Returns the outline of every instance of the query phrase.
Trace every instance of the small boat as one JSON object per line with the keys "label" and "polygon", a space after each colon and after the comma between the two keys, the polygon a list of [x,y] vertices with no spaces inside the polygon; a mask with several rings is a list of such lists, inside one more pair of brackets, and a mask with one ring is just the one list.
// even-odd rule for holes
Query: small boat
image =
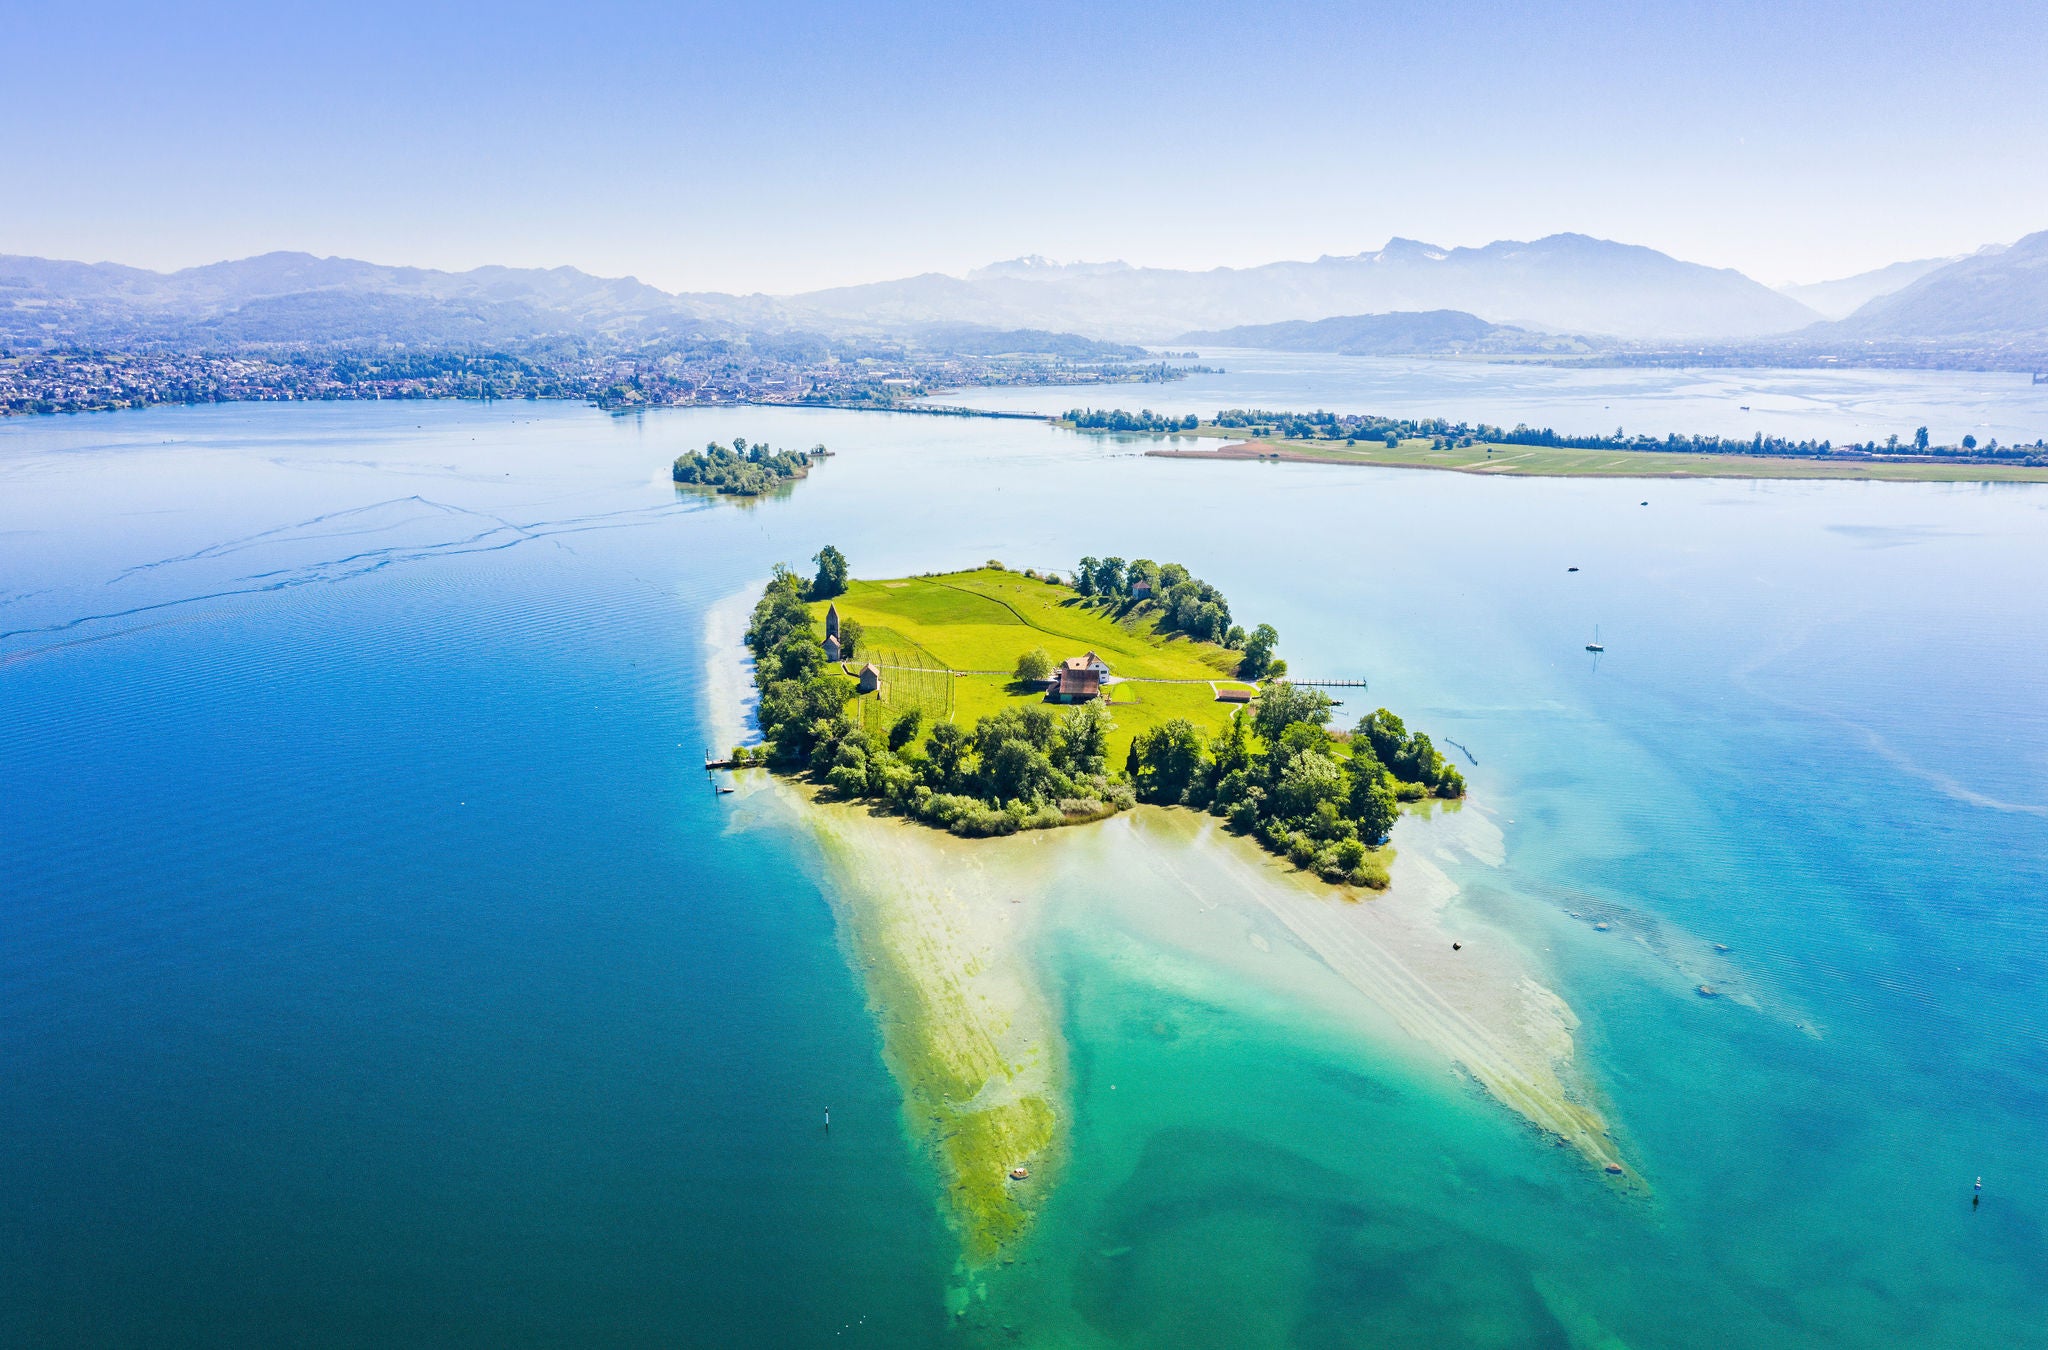
{"label": "small boat", "polygon": [[1023,1180],[1028,1179],[1029,1175],[1028,1169],[1022,1166],[1018,1166],[1011,1169],[1008,1174],[1009,1178],[1013,1180]]}
{"label": "small boat", "polygon": [[1580,571],[1580,567],[1572,566],[1567,569],[1569,573],[1576,573]]}
{"label": "small boat", "polygon": [[720,795],[729,795],[735,793],[735,788],[728,786],[720,786],[717,790]]}
{"label": "small boat", "polygon": [[1594,653],[1599,653],[1604,652],[1605,648],[1599,639],[1599,630],[1597,624],[1594,639],[1594,640],[1585,645],[1585,650]]}
{"label": "small boat", "polygon": [[1750,405],[1739,405],[1739,410],[1746,412],[1751,411]]}
{"label": "small boat", "polygon": [[1719,992],[1709,985],[1703,983],[1697,987],[1697,992],[1700,997],[1711,999],[1720,997]]}

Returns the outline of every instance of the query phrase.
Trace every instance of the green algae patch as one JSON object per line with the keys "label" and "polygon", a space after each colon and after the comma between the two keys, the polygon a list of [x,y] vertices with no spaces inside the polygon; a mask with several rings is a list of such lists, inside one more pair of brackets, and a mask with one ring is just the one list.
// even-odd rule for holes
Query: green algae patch
{"label": "green algae patch", "polygon": [[844,938],[882,1034],[884,1057],[903,1092],[906,1128],[940,1172],[946,1217],[960,1237],[963,1262],[971,1269],[990,1262],[1023,1237],[1055,1177],[1065,1143],[1065,1059],[1056,1018],[1034,975],[1029,952],[1037,908],[1031,875],[1040,860],[1029,839],[967,842],[852,807],[813,800],[805,807],[832,871]]}

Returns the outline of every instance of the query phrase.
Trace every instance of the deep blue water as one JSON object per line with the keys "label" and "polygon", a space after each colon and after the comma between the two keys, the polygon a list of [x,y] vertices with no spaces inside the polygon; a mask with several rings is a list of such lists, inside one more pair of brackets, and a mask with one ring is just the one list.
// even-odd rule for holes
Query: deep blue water
{"label": "deep blue water", "polygon": [[[1466,901],[1524,937],[1583,1020],[1581,1048],[1655,1200],[1620,1203],[1479,1097],[1426,1110],[1410,1069],[1345,1067],[1237,1014],[1188,1006],[1172,1053],[1124,1044],[1172,1001],[1074,949],[1059,970],[1074,1044],[1126,1076],[1235,1084],[1227,1112],[1114,1115],[1080,1075],[1070,1222],[1089,1240],[1048,1239],[1046,1298],[1120,1343],[1245,1344],[1254,1331],[1202,1307],[1174,1271],[1288,1310],[1275,1343],[1507,1345],[1560,1337],[1548,1289],[1631,1346],[2048,1344],[2048,676],[2048,488],[1873,484],[1501,480],[1412,471],[1158,461],[1036,424],[749,409],[614,419],[576,406],[336,405],[163,410],[0,425],[0,1343],[42,1345],[941,1343],[951,1251],[804,837],[732,832],[696,761],[710,734],[704,632],[708,607],[834,541],[867,576],[1114,552],[1182,560],[1280,631],[1296,671],[1371,675],[1372,697],[1473,748],[1473,794],[1502,822],[1508,865],[1459,869]],[[749,508],[677,495],[665,473],[678,450],[736,434],[844,452],[788,497]],[[1758,1006],[1693,995],[1703,969]]]}

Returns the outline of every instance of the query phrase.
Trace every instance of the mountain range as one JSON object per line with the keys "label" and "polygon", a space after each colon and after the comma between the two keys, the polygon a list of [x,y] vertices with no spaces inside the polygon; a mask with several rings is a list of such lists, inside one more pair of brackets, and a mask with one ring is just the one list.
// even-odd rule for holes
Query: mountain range
{"label": "mountain range", "polygon": [[1399,355],[1584,354],[1592,349],[1587,340],[1569,335],[1539,333],[1513,326],[1492,324],[1460,310],[1432,310],[1297,320],[1186,333],[1175,340],[1180,345],[1380,356]]}
{"label": "mountain range", "polygon": [[1679,261],[1652,249],[1562,233],[1531,242],[1500,241],[1477,248],[1448,248],[1397,238],[1378,251],[1251,267],[1190,271],[1111,264],[1058,265],[1027,258],[982,269],[962,278],[934,274],[793,296],[785,303],[816,321],[841,324],[968,321],[1066,329],[1087,334],[1157,342],[1184,332],[1279,321],[1395,311],[1461,310],[1493,323],[1556,331],[1632,337],[1750,337],[1796,329],[1819,319],[1817,312],[1736,272]]}
{"label": "mountain range", "polygon": [[1890,293],[1873,298],[1844,319],[1808,336],[1813,340],[1844,339],[1857,342],[1968,343],[2030,339],[2048,342],[2048,230],[2029,235],[2003,249],[1988,249],[1947,264]]}
{"label": "mountain range", "polygon": [[1397,238],[1375,252],[1200,271],[1016,258],[956,277],[937,273],[787,296],[670,293],[630,278],[599,278],[572,268],[484,267],[460,273],[282,252],[165,273],[118,265],[0,255],[0,344],[228,349],[251,344],[635,351],[664,343],[715,341],[897,343],[934,351],[1024,350],[1106,357],[1130,350],[1099,343],[1234,342],[1356,352],[1567,351],[1622,342],[1692,341],[1863,350],[1874,344],[2048,344],[2048,232],[1954,260],[1922,260],[1782,294],[1732,270],[1703,267],[1642,247],[1571,234],[1450,249]]}

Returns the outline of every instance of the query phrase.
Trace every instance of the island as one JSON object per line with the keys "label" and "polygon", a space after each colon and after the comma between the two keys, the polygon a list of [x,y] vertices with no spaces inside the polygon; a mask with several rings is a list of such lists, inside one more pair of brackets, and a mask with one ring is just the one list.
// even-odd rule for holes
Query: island
{"label": "island", "polygon": [[[1088,432],[1163,436],[1175,439],[1145,452],[1154,457],[1209,460],[1282,461],[1446,470],[1490,475],[1649,478],[1715,477],[1975,482],[2048,480],[2048,441],[2004,446],[1966,434],[1956,445],[1934,444],[1926,427],[1877,441],[1838,445],[1826,440],[1701,435],[1573,434],[1519,424],[1509,427],[1460,420],[1253,409],[1226,409],[1209,418],[1087,408],[1070,410],[1056,421],[1069,429]],[[1206,449],[1179,442],[1190,436],[1224,442]]]}
{"label": "island", "polygon": [[711,759],[706,768],[731,771],[735,828],[799,829],[814,838],[850,965],[863,983],[889,1069],[903,1092],[905,1132],[933,1167],[943,1214],[962,1244],[954,1311],[987,1309],[1069,1162],[1074,1083],[1059,994],[1061,953],[1085,931],[1121,951],[1123,924],[1135,925],[1254,1000],[1291,1002],[1334,1036],[1401,1036],[1394,1053],[1439,1056],[1448,1090],[1470,1082],[1594,1166],[1610,1184],[1642,1190],[1575,1055],[1576,1017],[1518,945],[1476,913],[1448,915],[1459,889],[1442,868],[1456,858],[1498,867],[1503,847],[1489,812],[1464,809],[1465,782],[1428,739],[1382,708],[1341,729],[1323,687],[1289,679],[1271,626],[1239,624],[1223,594],[1179,564],[1090,556],[1060,575],[1002,565],[875,580],[855,579],[842,551],[825,546],[808,576],[781,565],[758,596],[735,596],[711,616],[713,716],[743,740],[740,653],[751,656],[758,740]]}
{"label": "island", "polygon": [[751,445],[743,438],[735,436],[731,448],[712,442],[702,451],[689,451],[674,459],[672,481],[681,486],[708,490],[721,496],[756,497],[787,487],[808,476],[814,464],[832,454],[822,443],[807,451],[771,450],[764,442]]}
{"label": "island", "polygon": [[765,745],[733,756],[797,774],[842,800],[859,800],[967,838],[1093,822],[1142,802],[1205,809],[1272,852],[1333,883],[1379,888],[1388,880],[1382,849],[1403,801],[1463,796],[1464,779],[1429,739],[1383,707],[1346,730],[1331,727],[1336,704],[1322,689],[1286,681],[1275,629],[1235,625],[1223,594],[1177,563],[1086,557],[1070,575],[1007,568],[997,561],[968,571],[877,581],[852,581],[843,554],[827,545],[808,581],[786,566],[775,571],[748,627]]}

